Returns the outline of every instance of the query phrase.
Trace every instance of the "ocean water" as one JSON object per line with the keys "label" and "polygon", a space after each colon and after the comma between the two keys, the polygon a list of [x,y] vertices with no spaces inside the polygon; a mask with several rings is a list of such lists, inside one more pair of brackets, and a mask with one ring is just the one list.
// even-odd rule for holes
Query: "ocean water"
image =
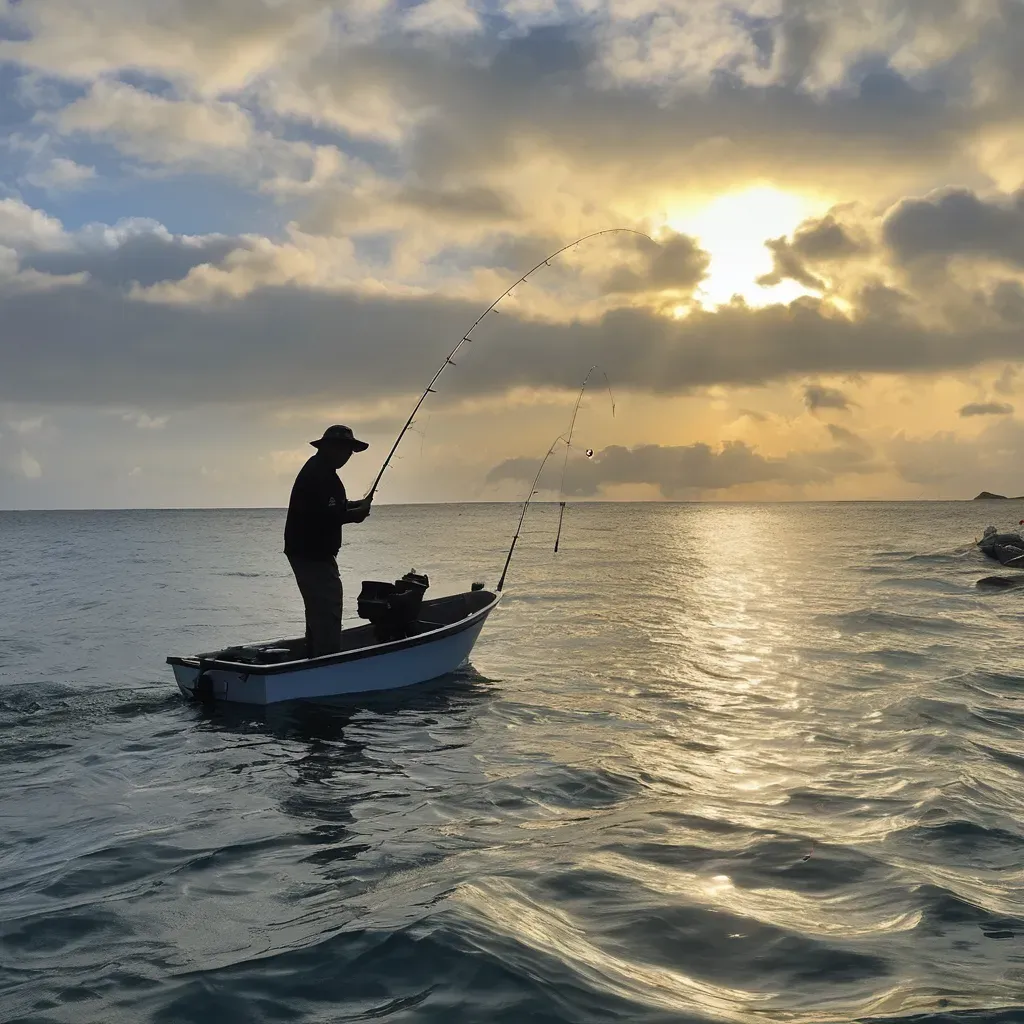
{"label": "ocean water", "polygon": [[[180,699],[164,657],[301,631],[301,605],[281,552],[282,510],[0,513],[0,1020],[7,1022],[551,1022],[1024,1022],[1024,591],[982,592],[975,581],[996,571],[971,547],[989,521],[1006,528],[1024,515],[1016,503],[813,505],[570,505],[559,555],[552,555],[555,507],[532,508],[505,594],[464,672],[391,697],[251,712],[197,707]],[[378,507],[365,525],[348,529],[342,557],[350,618],[360,580],[426,570],[435,595],[495,581],[519,510],[500,506]]]}

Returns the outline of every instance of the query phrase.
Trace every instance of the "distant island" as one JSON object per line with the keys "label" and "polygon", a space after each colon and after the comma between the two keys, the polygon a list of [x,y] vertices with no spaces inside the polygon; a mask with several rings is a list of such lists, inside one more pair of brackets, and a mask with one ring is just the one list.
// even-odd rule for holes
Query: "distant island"
{"label": "distant island", "polygon": [[1024,497],[1017,497],[1009,498],[1008,496],[985,491],[983,491],[972,500],[1024,500]]}

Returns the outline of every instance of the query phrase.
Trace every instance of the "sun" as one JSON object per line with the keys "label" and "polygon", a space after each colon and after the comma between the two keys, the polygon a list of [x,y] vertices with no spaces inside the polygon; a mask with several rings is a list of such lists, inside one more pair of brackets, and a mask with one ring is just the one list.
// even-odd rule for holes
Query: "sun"
{"label": "sun", "polygon": [[708,201],[676,208],[666,219],[666,227],[695,237],[710,257],[709,272],[695,296],[707,309],[726,303],[738,295],[751,306],[762,306],[774,302],[787,302],[809,291],[795,281],[784,281],[777,285],[768,287],[757,284],[757,279],[772,270],[772,255],[764,244],[766,240],[790,234],[804,220],[824,213],[830,204],[809,196],[784,191],[769,185],[756,185],[737,191],[722,194]]}

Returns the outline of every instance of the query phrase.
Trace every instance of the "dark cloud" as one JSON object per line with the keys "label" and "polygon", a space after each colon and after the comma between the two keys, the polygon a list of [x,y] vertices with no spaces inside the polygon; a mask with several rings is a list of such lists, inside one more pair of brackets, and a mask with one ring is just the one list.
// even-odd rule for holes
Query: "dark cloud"
{"label": "dark cloud", "polygon": [[[905,315],[913,303],[913,297],[906,292],[876,281],[860,288],[856,296],[861,315],[865,320],[894,327],[898,324],[906,322]],[[1024,319],[1024,305],[1022,305],[1021,317],[1008,319]]]}
{"label": "dark cloud", "polygon": [[[164,400],[237,402],[339,394],[370,397],[420,390],[452,344],[480,314],[480,305],[428,296],[412,298],[308,290],[295,286],[261,287],[242,297],[200,303],[144,301],[95,281],[26,291],[0,290],[0,350],[3,354],[0,398],[91,403]],[[487,318],[475,332],[476,342],[442,380],[445,395],[493,393],[518,385],[576,387],[584,368],[598,362],[618,387],[675,395],[710,385],[752,385],[802,376],[867,372],[924,372],[976,366],[995,359],[1019,361],[1022,321],[993,326],[990,318],[957,330],[928,329],[911,322],[840,316],[815,300],[803,299],[789,305],[752,309],[736,303],[713,312],[695,310],[678,321],[638,308],[617,308],[594,322],[553,323],[522,319],[509,310]],[[818,385],[809,385],[804,395],[809,409],[842,409],[850,404],[844,395]]]}
{"label": "dark cloud", "polygon": [[796,230],[791,240],[784,238],[772,239],[765,242],[773,257],[773,271],[757,279],[759,283],[768,286],[776,285],[786,279],[794,280],[810,289],[822,292],[827,288],[826,281],[811,271],[811,266],[846,260],[866,250],[866,243],[855,238],[853,232],[839,222],[832,213],[819,220],[808,221]]}
{"label": "dark cloud", "polygon": [[470,187],[458,189],[439,189],[410,186],[402,189],[395,199],[401,204],[412,206],[442,218],[468,219],[474,221],[509,220],[519,217],[520,211],[511,198],[492,189],[481,187]]}
{"label": "dark cloud", "polygon": [[826,26],[821,23],[815,23],[798,5],[790,4],[777,27],[773,49],[782,82],[791,87],[797,87],[813,69],[827,32]]}
{"label": "dark cloud", "polygon": [[819,220],[806,222],[794,232],[792,247],[797,254],[807,259],[815,261],[823,261],[848,258],[864,250],[866,246],[864,242],[855,238],[851,229],[838,221],[833,213]]}
{"label": "dark cloud", "polygon": [[846,412],[850,406],[850,402],[843,392],[836,389],[818,384],[804,386],[804,403],[811,412],[816,412],[821,409],[834,409]]}
{"label": "dark cloud", "polygon": [[884,239],[900,263],[909,264],[917,260],[967,254],[1000,260],[1015,266],[1024,266],[1024,192],[1011,196],[984,200],[968,189],[949,189],[923,199],[904,199],[893,208],[883,222]]}
{"label": "dark cloud", "polygon": [[1009,404],[994,402],[987,402],[985,403],[970,403],[962,407],[959,411],[959,415],[964,418],[979,416],[986,416],[995,415],[999,416],[1012,415],[1015,407]]}
{"label": "dark cloud", "polygon": [[[743,442],[729,442],[717,451],[707,444],[700,443],[687,446],[642,445],[631,449],[614,445],[599,452],[592,459],[571,461],[565,480],[565,493],[580,497],[593,497],[604,486],[617,484],[656,485],[664,497],[677,499],[698,496],[707,492],[719,492],[746,485],[771,482],[797,486],[826,483],[843,474],[872,472],[876,469],[861,446],[841,445],[818,452],[793,452],[781,458],[765,457]],[[487,479],[492,483],[508,479],[530,481],[538,469],[536,459],[518,458],[505,461],[491,470]]]}
{"label": "dark cloud", "polygon": [[628,267],[620,267],[609,276],[604,289],[609,294],[673,290],[690,292],[705,278],[710,262],[710,256],[691,237],[675,233],[656,241],[644,239],[637,240],[637,247],[644,256],[646,265],[640,272]]}
{"label": "dark cloud", "polygon": [[[565,239],[553,234],[538,235],[525,235],[513,237],[502,237],[488,247],[486,251],[480,250],[476,251],[471,255],[476,264],[505,270],[512,274],[521,274],[525,270],[538,264],[565,244]],[[553,269],[558,270],[559,266],[553,263]]]}
{"label": "dark cloud", "polygon": [[959,159],[958,141],[976,128],[976,118],[949,104],[939,91],[918,91],[893,71],[865,76],[856,90],[842,89],[817,97],[794,81],[764,86],[749,84],[723,71],[696,89],[665,90],[661,83],[615,82],[592,64],[586,44],[570,40],[558,45],[559,59],[543,63],[541,74],[525,56],[534,47],[544,50],[536,30],[490,55],[465,50],[458,61],[447,51],[404,47],[394,40],[328,50],[297,71],[297,85],[305,92],[322,97],[321,117],[353,108],[366,93],[390,95],[417,126],[407,145],[408,168],[420,181],[437,186],[512,167],[527,153],[555,153],[584,176],[597,172],[614,190],[679,188],[681,165],[689,180],[728,186],[757,177],[787,179],[797,186],[818,184],[825,167],[841,173],[903,174]]}
{"label": "dark cloud", "polygon": [[870,443],[852,431],[839,425],[831,424],[827,424],[827,429],[836,444],[852,449],[858,449],[868,451],[871,449]]}
{"label": "dark cloud", "polygon": [[1024,287],[1017,281],[1003,281],[998,283],[993,290],[991,303],[993,310],[1000,318],[1009,323],[1018,323],[1024,320]]}
{"label": "dark cloud", "polygon": [[758,278],[757,283],[766,286],[775,286],[787,279],[793,280],[812,290],[824,292],[827,286],[823,280],[811,273],[791,244],[784,238],[766,240],[765,245],[772,252],[773,266],[772,271]]}
{"label": "dark cloud", "polygon": [[22,257],[21,267],[55,275],[68,275],[86,272],[96,282],[117,287],[135,283],[145,287],[164,281],[178,281],[184,279],[192,269],[203,264],[220,265],[226,257],[236,250],[250,247],[243,239],[208,237],[194,241],[154,231],[146,231],[130,235],[115,245],[83,245],[75,249],[31,252]]}

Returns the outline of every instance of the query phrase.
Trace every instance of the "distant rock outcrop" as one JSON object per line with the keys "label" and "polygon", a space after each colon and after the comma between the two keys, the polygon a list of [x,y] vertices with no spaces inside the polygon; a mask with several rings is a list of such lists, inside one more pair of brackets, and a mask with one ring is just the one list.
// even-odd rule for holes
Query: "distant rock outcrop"
{"label": "distant rock outcrop", "polygon": [[1024,497],[1018,496],[1010,498],[1007,496],[986,491],[983,491],[972,500],[1024,500]]}

